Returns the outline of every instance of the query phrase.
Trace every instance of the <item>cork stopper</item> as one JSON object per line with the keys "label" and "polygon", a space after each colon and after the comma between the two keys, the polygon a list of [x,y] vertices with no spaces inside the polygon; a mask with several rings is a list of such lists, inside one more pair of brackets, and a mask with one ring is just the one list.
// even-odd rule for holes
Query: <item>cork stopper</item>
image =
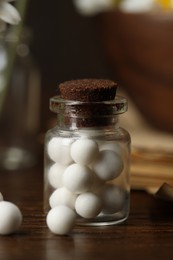
{"label": "cork stopper", "polygon": [[76,80],[73,80],[64,82],[59,85],[61,99],[70,100],[86,102],[98,102],[112,100],[115,98],[117,88],[117,84],[113,81],[105,79],[80,79]]}
{"label": "cork stopper", "polygon": [[117,84],[113,81],[105,79],[78,79],[64,82],[59,85],[60,94],[58,97],[59,102],[54,99],[51,102],[51,109],[55,111],[56,110],[58,111],[59,119],[61,119],[61,127],[62,125],[74,128],[83,127],[101,127],[109,125],[115,123],[117,111],[121,109],[119,104],[115,101],[116,96]]}

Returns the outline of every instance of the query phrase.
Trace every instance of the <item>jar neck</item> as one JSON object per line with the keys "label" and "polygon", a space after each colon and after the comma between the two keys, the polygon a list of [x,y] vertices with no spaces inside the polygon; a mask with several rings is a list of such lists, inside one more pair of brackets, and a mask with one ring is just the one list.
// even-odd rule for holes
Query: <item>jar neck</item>
{"label": "jar neck", "polygon": [[95,129],[93,128],[101,129],[106,127],[109,128],[118,128],[119,126],[118,121],[119,123],[119,116],[114,116],[107,118],[101,116],[96,118],[91,117],[81,118],[69,117],[65,115],[61,114],[57,114],[57,124],[59,128],[66,130],[71,129],[69,130],[84,129]]}
{"label": "jar neck", "polygon": [[123,97],[116,96],[115,100],[98,102],[84,102],[64,100],[57,96],[50,99],[50,108],[52,111],[57,113],[58,126],[63,129],[68,129],[91,128],[98,128],[113,127],[118,126],[118,116],[122,113],[127,112],[127,100]]}

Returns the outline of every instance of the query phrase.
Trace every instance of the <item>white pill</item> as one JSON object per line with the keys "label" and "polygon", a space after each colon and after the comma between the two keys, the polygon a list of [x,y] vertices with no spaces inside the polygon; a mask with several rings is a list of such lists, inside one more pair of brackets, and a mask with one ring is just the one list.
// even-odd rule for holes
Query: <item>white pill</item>
{"label": "white pill", "polygon": [[99,154],[96,161],[93,163],[92,167],[94,171],[97,175],[100,178],[106,181],[111,180],[119,176],[123,169],[123,162],[121,158],[118,154],[113,151],[109,150],[104,150],[99,153]]}
{"label": "white pill", "polygon": [[63,175],[63,182],[64,186],[72,192],[79,194],[88,191],[91,186],[93,177],[93,173],[92,172],[87,166],[83,166],[78,164],[73,164],[69,166],[68,166],[65,171]]}
{"label": "white pill", "polygon": [[6,201],[1,201],[0,204],[0,233],[1,235],[5,235],[13,233],[18,229],[21,224],[22,220],[22,216],[21,212],[18,207],[14,204],[10,202]]}
{"label": "white pill", "polygon": [[0,193],[0,201],[3,201],[3,196],[1,192]]}
{"label": "white pill", "polygon": [[111,150],[119,154],[120,156],[121,152],[121,148],[119,144],[115,142],[111,142],[113,141],[109,142],[103,142],[101,143],[99,149],[101,150],[99,151],[106,150]]}
{"label": "white pill", "polygon": [[77,197],[77,195],[68,190],[64,187],[57,189],[51,194],[51,195],[49,199],[49,203],[51,208],[52,208],[59,205],[65,205],[73,209],[74,209],[75,202]]}
{"label": "white pill", "polygon": [[74,211],[70,208],[66,206],[62,205],[61,205],[53,208],[49,211],[46,218],[46,222],[48,227],[52,233],[60,235],[64,235],[70,232],[73,228],[75,224],[76,219],[76,215]]}
{"label": "white pill", "polygon": [[54,163],[56,164],[53,164],[50,168],[48,172],[48,180],[50,185],[54,188],[58,188],[63,186],[62,179],[63,174],[66,168],[66,166],[62,164],[58,163]]}
{"label": "white pill", "polygon": [[102,208],[102,202],[100,198],[96,195],[95,194],[90,192],[86,192],[86,193],[81,194],[77,197],[75,205],[75,209],[76,211],[81,217],[86,218],[93,218],[97,216],[100,212]]}
{"label": "white pill", "polygon": [[47,148],[49,157],[55,162],[58,162],[63,164],[66,165],[70,164],[73,161],[70,154],[70,150],[72,142],[73,142],[72,139],[68,138],[57,137],[53,137],[49,142]]}
{"label": "white pill", "polygon": [[125,192],[121,187],[113,185],[114,184],[107,184],[104,189],[102,193],[102,196],[103,208],[102,212],[105,214],[112,214],[117,212],[121,210],[122,210],[125,205],[125,198],[126,200]]}
{"label": "white pill", "polygon": [[99,151],[98,146],[96,142],[87,138],[82,138],[82,139],[75,141],[71,146],[71,156],[75,162],[83,165],[87,165],[91,163],[96,157]]}

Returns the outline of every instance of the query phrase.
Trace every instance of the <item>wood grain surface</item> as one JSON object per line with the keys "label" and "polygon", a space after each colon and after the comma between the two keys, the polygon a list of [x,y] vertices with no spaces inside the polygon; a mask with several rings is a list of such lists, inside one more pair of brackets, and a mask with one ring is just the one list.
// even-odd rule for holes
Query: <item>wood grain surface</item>
{"label": "wood grain surface", "polygon": [[27,170],[11,172],[0,171],[0,189],[5,199],[13,202],[19,206],[23,214],[23,222],[21,227],[15,234],[6,236],[0,236],[0,260],[19,259],[25,260],[30,259],[51,260],[58,259],[62,260],[67,259],[119,259],[158,259],[172,259],[173,255],[173,204],[156,199],[153,196],[141,191],[131,191],[131,206],[130,215],[127,223],[115,226],[103,227],[75,227],[73,231],[68,235],[62,236],[58,236],[51,234],[46,225],[42,202],[43,188],[43,171],[42,166],[38,166]]}

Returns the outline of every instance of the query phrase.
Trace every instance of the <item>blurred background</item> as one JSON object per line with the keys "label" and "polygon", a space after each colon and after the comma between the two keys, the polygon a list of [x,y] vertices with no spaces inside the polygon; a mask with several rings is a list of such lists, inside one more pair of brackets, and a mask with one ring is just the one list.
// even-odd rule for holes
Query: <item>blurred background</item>
{"label": "blurred background", "polygon": [[[124,88],[133,100],[139,111],[151,125],[159,129],[169,132],[173,132],[173,118],[170,112],[173,108],[171,100],[173,96],[173,63],[172,48],[173,44],[172,21],[173,17],[172,13],[164,10],[156,12],[128,12],[105,11],[95,15],[88,16],[79,14],[76,9],[72,0],[57,1],[53,0],[48,5],[46,1],[36,0],[38,1],[29,0],[28,5],[26,19],[26,24],[32,29],[33,35],[31,50],[38,65],[41,71],[43,96],[46,91],[48,95],[56,94],[56,89],[59,83],[63,81],[78,78],[90,77],[103,78],[111,78],[118,81],[120,88]],[[164,0],[161,2],[167,5],[172,1]]]}
{"label": "blurred background", "polygon": [[[48,104],[49,96],[56,94],[57,88],[59,83],[68,80],[79,78],[93,77],[100,78],[110,78],[111,73],[105,58],[101,44],[101,40],[97,26],[95,17],[86,17],[78,14],[72,1],[66,0],[61,1],[51,0],[50,2],[38,0],[37,1],[31,0],[29,2],[26,19],[26,24],[33,29],[33,40],[31,49],[35,59],[41,70],[43,95],[47,100],[47,104],[46,111],[48,108]],[[44,106],[42,114],[46,115]],[[45,120],[41,122],[44,124]]]}

